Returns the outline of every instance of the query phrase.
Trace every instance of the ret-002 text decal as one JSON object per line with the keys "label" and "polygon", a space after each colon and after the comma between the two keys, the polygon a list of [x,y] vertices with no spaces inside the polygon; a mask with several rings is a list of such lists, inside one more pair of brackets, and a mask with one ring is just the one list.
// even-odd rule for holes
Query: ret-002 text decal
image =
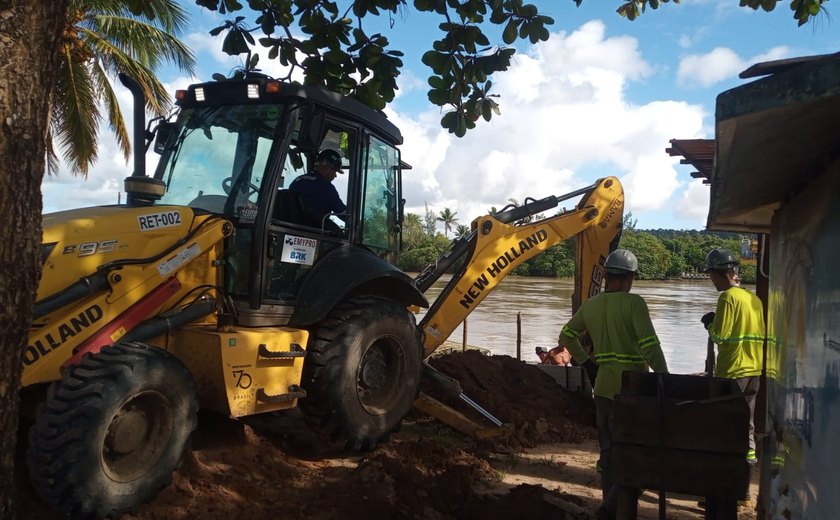
{"label": "ret-002 text decal", "polygon": [[149,231],[164,228],[179,226],[182,222],[180,213],[177,211],[168,211],[140,216],[137,217],[141,232]]}

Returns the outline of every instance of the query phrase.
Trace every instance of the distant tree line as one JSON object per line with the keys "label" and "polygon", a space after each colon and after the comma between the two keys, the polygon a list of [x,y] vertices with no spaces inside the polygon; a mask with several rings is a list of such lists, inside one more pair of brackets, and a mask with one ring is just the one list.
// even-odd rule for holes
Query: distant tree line
{"label": "distant tree line", "polygon": [[[753,240],[755,236],[736,233],[690,230],[672,230],[668,229],[636,230],[636,221],[629,212],[624,218],[624,226],[619,246],[633,252],[639,260],[639,278],[653,280],[681,278],[684,274],[699,273],[703,271],[705,256],[713,248],[724,247],[740,258],[743,240]],[[411,272],[418,272],[441,256],[449,247],[451,241],[447,234],[454,224],[451,219],[456,213],[447,208],[437,215],[426,208],[426,215],[406,214],[403,230],[403,247],[398,264],[401,269]],[[575,240],[567,240],[534,257],[515,269],[512,274],[523,276],[568,278],[574,277]],[[747,250],[747,256],[742,259],[740,273],[743,283],[755,283],[756,269],[752,255]],[[470,230],[467,225],[458,225],[455,229],[455,238],[468,234]],[[436,230],[436,223],[450,221],[444,234]]]}

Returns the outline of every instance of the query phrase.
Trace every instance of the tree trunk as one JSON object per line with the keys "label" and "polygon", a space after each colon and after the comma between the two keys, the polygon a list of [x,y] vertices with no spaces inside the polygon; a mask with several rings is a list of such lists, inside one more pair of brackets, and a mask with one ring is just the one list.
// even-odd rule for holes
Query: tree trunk
{"label": "tree trunk", "polygon": [[23,347],[25,343],[41,269],[40,257],[42,200],[40,188],[45,166],[45,138],[62,29],[65,21],[67,0],[0,0],[0,223],[0,357],[0,519],[14,518],[14,458],[18,419],[18,401]]}

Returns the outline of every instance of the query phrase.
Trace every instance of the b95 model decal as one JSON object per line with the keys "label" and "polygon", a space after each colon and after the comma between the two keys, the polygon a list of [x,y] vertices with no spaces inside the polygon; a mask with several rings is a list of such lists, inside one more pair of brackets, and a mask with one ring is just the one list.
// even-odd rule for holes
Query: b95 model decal
{"label": "b95 model decal", "polygon": [[112,252],[116,249],[117,239],[94,242],[89,242],[76,245],[67,245],[62,249],[63,254],[68,254],[77,253],[77,256],[81,257],[93,255],[99,253],[103,254]]}

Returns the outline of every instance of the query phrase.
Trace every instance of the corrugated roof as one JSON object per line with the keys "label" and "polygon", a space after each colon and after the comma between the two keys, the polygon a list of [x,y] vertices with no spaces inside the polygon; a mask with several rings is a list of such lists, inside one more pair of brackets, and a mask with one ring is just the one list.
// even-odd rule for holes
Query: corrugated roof
{"label": "corrugated roof", "polygon": [[704,183],[711,184],[707,229],[768,233],[772,214],[783,200],[840,159],[840,53],[773,61],[754,65],[741,74],[741,78],[766,76],[760,79],[721,93],[717,98],[715,140],[701,139],[671,139],[667,154],[682,157],[681,163],[693,165],[698,170],[691,173],[692,177],[704,179]]}
{"label": "corrugated roof", "polygon": [[721,93],[716,101],[716,146],[707,225],[708,229],[759,232],[768,232],[774,211],[787,199],[840,160],[840,55],[835,54],[765,63],[755,69],[752,74],[766,73],[765,77]]}

